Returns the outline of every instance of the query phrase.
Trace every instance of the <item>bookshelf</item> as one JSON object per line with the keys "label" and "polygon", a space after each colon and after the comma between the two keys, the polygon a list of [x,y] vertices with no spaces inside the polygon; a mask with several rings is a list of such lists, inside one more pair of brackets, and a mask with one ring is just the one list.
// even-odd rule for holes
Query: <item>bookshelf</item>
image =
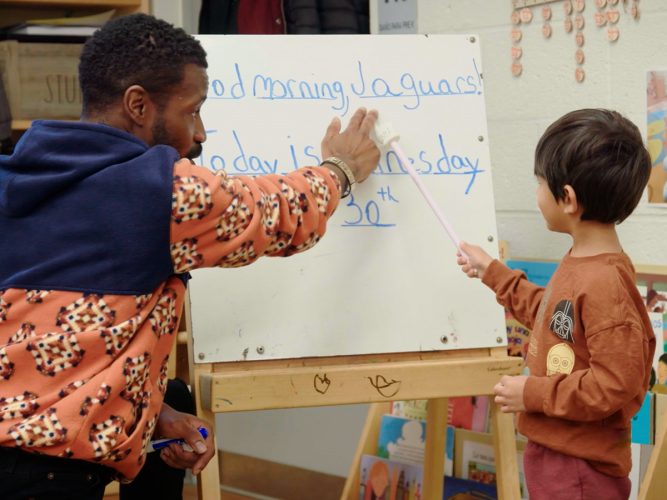
{"label": "bookshelf", "polygon": [[[22,22],[28,19],[56,17],[72,17],[96,14],[111,9],[116,9],[116,16],[139,12],[149,13],[149,0],[90,0],[86,1],[76,0],[0,0],[0,28]],[[22,133],[30,127],[31,120],[16,119],[11,122],[14,139],[18,138]]]}

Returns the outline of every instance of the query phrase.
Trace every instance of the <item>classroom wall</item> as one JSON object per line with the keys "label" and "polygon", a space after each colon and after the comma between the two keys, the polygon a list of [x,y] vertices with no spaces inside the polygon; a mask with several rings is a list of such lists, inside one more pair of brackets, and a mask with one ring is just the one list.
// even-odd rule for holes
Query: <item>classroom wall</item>
{"label": "classroom wall", "polygon": [[[532,172],[534,147],[547,125],[568,111],[585,107],[603,107],[616,109],[634,121],[646,133],[646,70],[667,67],[667,3],[663,0],[642,0],[639,4],[641,16],[637,22],[622,12],[619,23],[620,37],[616,43],[607,42],[606,28],[599,28],[594,24],[595,1],[586,0],[585,19],[585,79],[582,84],[575,81],[575,33],[566,34],[563,25],[564,18],[563,1],[552,2],[552,38],[543,39],[541,7],[533,8],[533,22],[522,26],[523,74],[518,78],[511,76],[510,35],[511,0],[465,0],[433,1],[423,0],[419,4],[419,30],[424,33],[478,33],[482,44],[482,59],[486,90],[486,99],[499,237],[509,242],[510,255],[525,257],[558,259],[568,250],[570,241],[568,237],[547,232],[536,205],[534,194],[536,184]],[[619,229],[625,250],[636,263],[667,265],[667,210],[643,205]],[[623,1],[617,5],[623,10]]]}
{"label": "classroom wall", "polygon": [[[558,259],[568,250],[569,238],[546,231],[535,203],[534,192],[536,186],[532,172],[532,157],[535,144],[547,125],[566,112],[580,107],[607,107],[617,109],[629,117],[645,132],[645,83],[647,70],[666,67],[667,43],[667,3],[663,0],[640,0],[641,18],[635,22],[624,14],[619,22],[620,38],[614,45],[607,42],[604,29],[597,28],[593,21],[594,1],[586,1],[585,54],[586,80],[580,84],[574,80],[574,34],[564,34],[562,1],[553,2],[552,37],[546,41],[541,34],[542,21],[539,8],[534,8],[534,21],[523,27],[523,76],[514,79],[510,72],[510,25],[511,0],[421,0],[418,5],[418,24],[421,33],[475,33],[481,37],[482,55],[499,237],[508,241],[511,256]],[[318,408],[217,415],[218,443],[222,449],[341,476],[346,476],[368,408],[364,404],[331,408]],[[625,249],[637,263],[667,265],[667,210],[643,205],[619,229]],[[458,230],[465,239],[465,228]]]}

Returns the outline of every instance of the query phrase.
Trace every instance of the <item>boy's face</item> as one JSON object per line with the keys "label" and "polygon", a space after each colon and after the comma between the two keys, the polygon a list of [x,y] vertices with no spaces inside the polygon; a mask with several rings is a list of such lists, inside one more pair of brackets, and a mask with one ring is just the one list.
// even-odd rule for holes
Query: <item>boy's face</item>
{"label": "boy's face", "polygon": [[545,220],[548,229],[557,232],[568,232],[565,223],[566,219],[561,202],[557,201],[550,190],[546,180],[541,177],[537,177],[538,186],[536,192],[537,204]]}

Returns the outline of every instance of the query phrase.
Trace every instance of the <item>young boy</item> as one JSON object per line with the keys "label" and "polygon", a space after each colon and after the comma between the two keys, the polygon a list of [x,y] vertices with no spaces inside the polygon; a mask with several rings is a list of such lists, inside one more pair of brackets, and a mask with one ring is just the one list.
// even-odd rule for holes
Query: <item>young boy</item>
{"label": "young boy", "polygon": [[581,499],[627,499],[630,492],[630,421],[641,405],[647,389],[655,347],[655,340],[644,304],[636,286],[634,267],[621,246],[615,226],[631,214],[641,197],[649,177],[651,162],[636,126],[616,112],[596,109],[583,109],[566,114],[547,129],[536,147],[534,172],[537,178],[537,203],[549,230],[570,234],[574,242],[545,289],[531,284],[521,272],[511,270],[476,246],[462,243],[457,262],[469,277],[478,277],[496,293],[498,301],[532,331],[526,359],[528,376],[503,376],[494,389],[496,402],[504,412],[518,412],[518,429],[529,441],[523,458],[530,500]]}

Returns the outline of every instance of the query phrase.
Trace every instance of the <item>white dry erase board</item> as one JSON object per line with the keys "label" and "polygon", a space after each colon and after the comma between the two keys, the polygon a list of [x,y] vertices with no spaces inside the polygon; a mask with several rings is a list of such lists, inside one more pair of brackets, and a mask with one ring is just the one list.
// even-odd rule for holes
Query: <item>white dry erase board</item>
{"label": "white dry erase board", "polygon": [[[497,239],[479,42],[476,36],[419,35],[355,36],[199,36],[208,56],[209,91],[202,113],[208,136],[199,163],[213,170],[224,168],[231,174],[288,173],[298,167],[320,163],[320,142],[331,119],[338,115],[345,126],[356,107],[375,108],[401,135],[400,144],[461,239],[480,244],[492,255],[497,255]],[[322,240],[312,250],[287,258],[264,258],[245,268],[196,270],[190,284],[195,362],[211,362],[460,349],[498,346],[506,343],[504,313],[491,292],[478,281],[465,277],[456,263],[454,246],[393,151],[384,151],[375,173],[340,204]]]}

